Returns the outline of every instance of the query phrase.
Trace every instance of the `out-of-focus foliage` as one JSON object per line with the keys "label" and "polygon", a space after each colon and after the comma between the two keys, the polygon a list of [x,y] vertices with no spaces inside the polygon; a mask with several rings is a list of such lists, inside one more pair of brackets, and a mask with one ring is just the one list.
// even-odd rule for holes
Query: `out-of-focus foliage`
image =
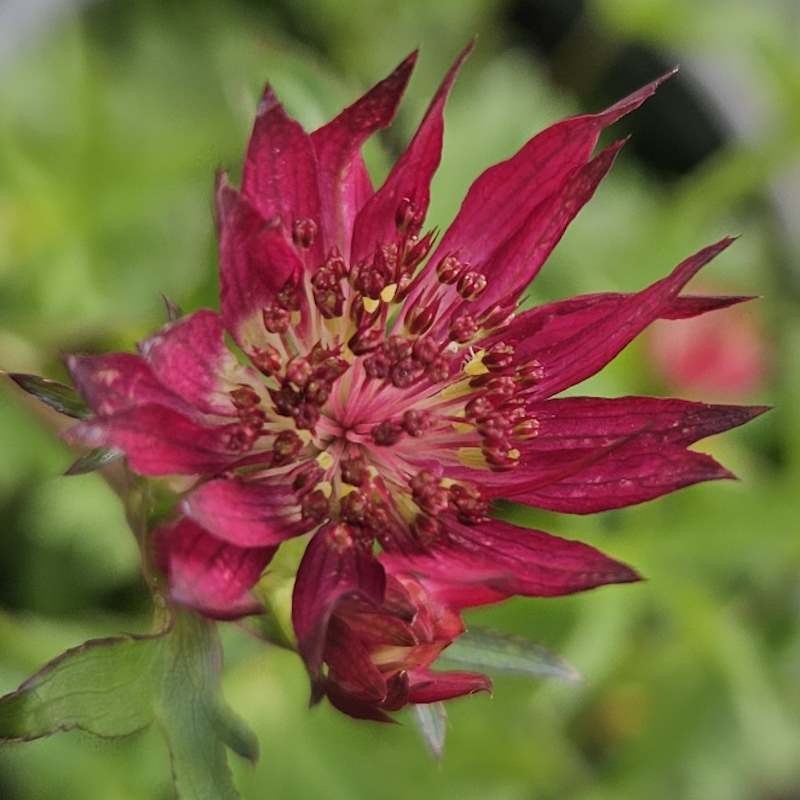
{"label": "out-of-focus foliage", "polygon": [[[538,300],[594,291],[635,289],[666,272],[679,258],[730,231],[744,235],[703,278],[717,290],[765,296],[748,311],[761,317],[771,355],[770,380],[750,402],[771,402],[777,409],[748,428],[702,444],[738,472],[743,482],[696,487],[648,505],[584,519],[506,510],[515,520],[590,541],[639,568],[649,581],[558,600],[512,602],[474,615],[472,620],[535,638],[562,655],[585,676],[577,686],[500,677],[494,695],[450,703],[447,751],[440,766],[429,758],[413,727],[356,724],[325,707],[308,712],[305,673],[295,655],[259,643],[231,625],[225,630],[227,699],[258,733],[263,751],[260,764],[232,763],[244,798],[508,798],[775,800],[800,794],[800,545],[797,488],[800,484],[800,273],[790,225],[800,212],[800,13],[794,2],[594,0],[546,60],[529,45],[521,2],[319,0],[252,2],[105,2],[53,21],[47,32],[20,45],[0,78],[0,367],[64,378],[59,357],[63,351],[127,348],[163,320],[162,291],[185,308],[215,304],[214,245],[210,195],[214,168],[238,165],[262,81],[269,79],[294,115],[313,128],[421,44],[421,64],[397,123],[367,154],[378,176],[412,130],[436,82],[463,42],[477,31],[480,43],[453,94],[448,112],[444,163],[434,185],[433,222],[447,224],[472,178],[544,125],[605,95],[603,69],[626,47],[644,48],[684,67],[680,78],[724,131],[723,145],[679,177],[665,179],[627,152],[560,245],[531,294]],[[97,475],[60,478],[75,457],[56,441],[51,417],[38,416],[10,384],[0,395],[0,692],[8,691],[57,652],[91,637],[147,629],[150,614],[135,547],[116,498]],[[0,750],[0,796],[14,800],[147,800],[169,796],[168,764],[156,733],[101,745],[77,733]],[[581,390],[609,395],[669,391],[653,368],[642,342]]]}

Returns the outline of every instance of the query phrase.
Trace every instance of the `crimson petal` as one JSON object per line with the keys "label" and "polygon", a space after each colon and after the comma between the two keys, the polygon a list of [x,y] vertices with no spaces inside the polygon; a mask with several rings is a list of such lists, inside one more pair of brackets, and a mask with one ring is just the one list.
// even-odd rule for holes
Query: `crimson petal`
{"label": "crimson petal", "polygon": [[181,508],[185,514],[220,539],[241,547],[250,547],[274,545],[305,532],[317,523],[302,520],[296,497],[289,487],[256,480],[231,479],[215,479],[203,484],[193,491],[182,501]]}
{"label": "crimson petal", "polygon": [[157,333],[139,345],[142,355],[163,384],[194,407],[204,412],[235,417],[237,411],[228,392],[243,384],[258,386],[261,382],[255,372],[240,365],[226,345],[224,338],[225,331],[219,316],[211,310],[203,309],[165,326]]}
{"label": "crimson petal", "polygon": [[66,432],[65,439],[91,447],[113,447],[125,453],[133,470],[143,475],[162,475],[212,473],[227,467],[237,460],[240,454],[231,450],[229,425],[209,429],[184,415],[164,406],[145,405],[123,411],[110,417],[91,420],[81,423]]}
{"label": "crimson petal", "polygon": [[386,578],[383,568],[377,560],[354,540],[343,523],[327,525],[315,534],[308,546],[299,567],[292,600],[292,618],[300,652],[314,681],[318,680],[329,621],[338,604],[347,598],[360,597],[377,605],[383,600]]}
{"label": "crimson petal", "polygon": [[437,91],[416,133],[405,151],[395,164],[384,183],[361,210],[356,218],[353,231],[352,258],[353,263],[369,260],[373,255],[377,246],[396,240],[395,213],[402,199],[407,198],[413,202],[416,213],[424,217],[428,207],[430,194],[430,182],[440,162],[444,127],[443,114],[445,103],[460,68],[475,45],[473,41],[462,50]]}
{"label": "crimson petal", "polygon": [[[592,197],[599,184],[609,171],[626,140],[619,140],[605,149],[594,158],[568,176],[557,190],[534,207],[519,227],[504,241],[499,241],[487,260],[473,266],[488,277],[487,289],[477,299],[469,303],[468,309],[473,316],[477,316],[484,310],[516,298],[534,278],[576,215]],[[457,307],[451,313],[457,315]]]}
{"label": "crimson petal", "polygon": [[[248,148],[242,174],[242,193],[266,221],[276,217],[282,222],[284,229],[290,230],[296,219],[308,219],[320,226],[320,210],[314,149],[310,137],[298,122],[288,116],[269,85],[263,93]],[[320,250],[317,246],[320,236],[310,251],[316,261]]]}
{"label": "crimson petal", "polygon": [[537,435],[526,443],[525,450],[542,451],[604,447],[624,437],[640,434],[649,438],[652,449],[656,449],[662,444],[676,444],[687,445],[704,438],[744,424],[768,410],[767,406],[752,406],[720,405],[667,398],[632,396],[616,398],[575,397],[549,399],[530,402],[526,407],[537,423]]}
{"label": "crimson petal", "polygon": [[659,85],[674,74],[674,69],[600,113],[577,116],[552,125],[531,139],[512,157],[487,169],[472,184],[455,219],[446,232],[425,270],[428,276],[440,257],[456,251],[461,260],[476,265],[486,263],[499,245],[507,240],[521,227],[532,212],[555,193],[566,179],[589,160],[603,130],[640,106],[655,92]]}
{"label": "crimson petal", "polygon": [[594,548],[580,542],[563,539],[537,530],[522,528],[497,520],[492,520],[472,526],[465,525],[449,516],[440,520],[443,527],[441,537],[430,548],[411,551],[387,553],[382,557],[387,569],[394,572],[409,571],[419,576],[441,601],[455,608],[462,608],[495,602],[514,595],[545,597],[570,594],[611,583],[633,582],[641,579],[633,569],[604,555]]}
{"label": "crimson petal", "polygon": [[680,291],[699,270],[734,241],[733,237],[727,237],[703,249],[683,261],[666,277],[637,293],[624,296],[624,300],[589,304],[572,301],[539,308],[519,316],[499,338],[517,346],[517,358],[521,361],[537,361],[543,376],[528,391],[529,396],[537,398],[548,397],[593,375],[610,361],[645,328],[652,322],[673,309]]}
{"label": "crimson petal", "polygon": [[242,347],[260,343],[265,334],[261,318],[262,309],[267,307],[287,281],[295,280],[302,274],[302,262],[297,252],[289,241],[284,226],[273,220],[268,224],[246,198],[230,186],[225,175],[218,175],[216,195],[217,222],[219,231],[221,314],[226,327]]}
{"label": "crimson petal", "polygon": [[220,619],[233,619],[262,610],[258,603],[248,594],[275,553],[276,548],[239,548],[219,541],[190,520],[183,518],[176,523],[158,528],[153,534],[156,562],[168,578],[171,598],[177,603],[191,607],[208,616]]}
{"label": "crimson petal", "polygon": [[491,680],[483,674],[460,671],[435,672],[430,670],[419,669],[409,672],[409,693],[408,700],[412,703],[432,703],[472,694],[482,691],[491,692],[492,686]]}
{"label": "crimson petal", "polygon": [[348,260],[354,219],[373,193],[372,185],[359,149],[372,133],[389,125],[393,119],[417,59],[417,51],[413,51],[387,78],[378,83],[330,122],[312,133],[311,138],[317,158],[323,230],[325,234],[325,253],[333,246],[338,247],[344,258]]}
{"label": "crimson petal", "polygon": [[[708,455],[686,449],[682,446],[666,443],[659,443],[645,435],[612,450],[609,455],[566,477],[532,488],[526,488],[524,484],[497,491],[499,496],[541,508],[565,513],[588,514],[642,503],[691,485],[705,481],[735,478],[732,474]],[[530,457],[534,462],[538,456],[534,454]]]}
{"label": "crimson petal", "polygon": [[69,355],[66,360],[67,366],[78,391],[97,415],[107,416],[145,404],[158,404],[191,413],[190,407],[171,391],[161,384],[148,364],[139,356],[127,353],[113,353],[105,355]]}

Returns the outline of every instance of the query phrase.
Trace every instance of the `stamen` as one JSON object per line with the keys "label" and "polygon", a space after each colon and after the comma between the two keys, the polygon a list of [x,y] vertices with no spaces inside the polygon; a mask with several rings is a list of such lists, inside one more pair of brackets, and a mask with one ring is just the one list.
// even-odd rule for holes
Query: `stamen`
{"label": "stamen", "polygon": [[300,248],[307,249],[313,244],[316,238],[317,230],[317,226],[313,219],[307,218],[294,219],[292,230],[292,238],[295,245]]}

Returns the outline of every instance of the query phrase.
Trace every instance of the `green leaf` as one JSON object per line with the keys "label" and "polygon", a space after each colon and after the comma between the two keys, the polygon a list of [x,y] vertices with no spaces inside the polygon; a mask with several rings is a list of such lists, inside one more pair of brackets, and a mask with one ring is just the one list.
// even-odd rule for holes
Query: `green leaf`
{"label": "green leaf", "polygon": [[227,762],[225,746],[254,762],[258,756],[258,742],[245,723],[224,704],[220,690],[221,649],[214,625],[195,615],[181,613],[163,633],[144,637],[126,636],[90,641],[61,655],[21,685],[18,690],[0,699],[0,741],[26,741],[77,728],[101,737],[127,736],[156,722],[164,736],[170,752],[174,783],[180,800],[234,800],[238,798]]}
{"label": "green leaf", "polygon": [[70,465],[64,474],[67,476],[75,476],[89,473],[100,469],[118,459],[122,456],[121,452],[112,448],[105,448],[101,447],[92,450],[81,456]]}
{"label": "green leaf", "polygon": [[471,628],[448,647],[440,659],[468,669],[538,678],[550,677],[572,682],[578,682],[582,677],[575,669],[560,657],[538,644],[518,636],[480,628]]}
{"label": "green leaf", "polygon": [[440,702],[426,704],[417,704],[413,706],[415,723],[429,752],[436,760],[440,760],[443,756],[445,744],[447,720],[447,712],[444,704]]}
{"label": "green leaf", "polygon": [[91,415],[91,411],[78,394],[73,388],[64,384],[35,375],[23,373],[8,373],[9,377],[21,388],[58,412],[74,418],[83,419]]}
{"label": "green leaf", "polygon": [[91,640],[58,656],[25,682],[14,692],[0,698],[0,741],[33,740],[60,731],[78,729],[103,737],[125,736],[145,727],[153,720],[149,700],[156,692],[154,664],[162,646],[157,638],[116,637],[105,639]]}

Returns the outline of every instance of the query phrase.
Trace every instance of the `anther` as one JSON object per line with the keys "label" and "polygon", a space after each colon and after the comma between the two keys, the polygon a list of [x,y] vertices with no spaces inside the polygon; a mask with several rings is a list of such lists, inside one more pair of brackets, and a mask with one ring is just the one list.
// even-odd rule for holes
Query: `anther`
{"label": "anther", "polygon": [[470,314],[464,313],[455,318],[450,325],[449,338],[454,341],[463,344],[469,341],[475,336],[478,331],[478,327],[474,319]]}
{"label": "anther", "polygon": [[462,273],[468,266],[461,262],[453,253],[442,258],[438,263],[436,267],[437,276],[440,282],[444,284],[453,284],[457,282]]}
{"label": "anther", "polygon": [[284,333],[288,330],[290,322],[290,314],[288,310],[274,304],[271,304],[262,310],[262,317],[264,326],[268,332],[280,334]]}
{"label": "anther", "polygon": [[482,274],[475,271],[467,271],[462,274],[458,280],[457,286],[457,290],[460,296],[466,300],[472,300],[478,297],[487,287],[487,278]]}
{"label": "anther", "polygon": [[398,423],[387,420],[375,426],[372,430],[372,436],[373,440],[377,445],[384,446],[390,446],[398,442],[402,436],[403,432],[403,428]]}
{"label": "anther", "polygon": [[294,219],[292,230],[292,237],[294,244],[298,247],[305,249],[309,248],[315,242],[317,231],[317,226],[313,219],[307,218]]}
{"label": "anther", "polygon": [[413,437],[418,437],[431,427],[431,415],[427,412],[414,409],[410,409],[404,412],[401,423],[404,431]]}
{"label": "anther", "polygon": [[297,433],[291,430],[284,430],[277,435],[273,443],[272,458],[272,464],[275,466],[282,466],[292,462],[299,453],[303,446],[303,442]]}

